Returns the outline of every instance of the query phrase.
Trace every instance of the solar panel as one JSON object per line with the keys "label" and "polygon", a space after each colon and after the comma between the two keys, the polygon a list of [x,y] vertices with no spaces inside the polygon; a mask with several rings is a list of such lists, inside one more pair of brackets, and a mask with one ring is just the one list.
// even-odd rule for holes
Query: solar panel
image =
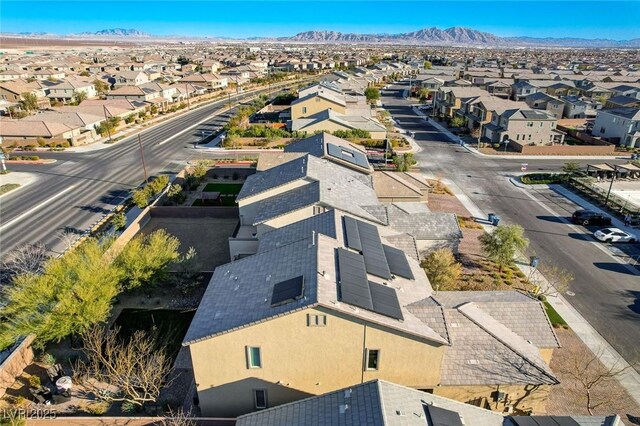
{"label": "solar panel", "polygon": [[273,307],[289,303],[301,298],[303,296],[304,286],[304,276],[299,276],[275,284],[273,290],[271,301],[271,306]]}
{"label": "solar panel", "polygon": [[362,247],[359,235],[357,221],[350,217],[344,215],[343,219],[346,235],[346,243],[347,247],[351,248],[358,251],[362,251]]}
{"label": "solar panel", "polygon": [[383,245],[384,251],[389,268],[392,274],[413,280],[414,276],[412,272],[408,261],[406,256],[404,252],[396,248],[385,245]]}
{"label": "solar panel", "polygon": [[364,260],[362,255],[343,249],[338,249],[338,265],[339,271],[341,300],[347,303],[369,310],[373,310],[373,305],[365,268]]}
{"label": "solar panel", "polygon": [[327,150],[330,156],[333,156],[337,158],[341,158],[341,151],[339,146],[329,143],[327,143]]}
{"label": "solar panel", "polygon": [[369,283],[369,287],[373,304],[373,311],[380,314],[396,319],[403,320],[403,317],[396,291],[394,288],[370,282]]}
{"label": "solar panel", "polygon": [[331,156],[364,168],[368,168],[369,164],[366,155],[356,149],[352,149],[345,147],[338,146],[327,142],[327,150],[329,155]]}
{"label": "solar panel", "polygon": [[376,226],[365,222],[357,221],[360,240],[362,247],[362,251],[367,272],[373,275],[386,279],[391,279],[391,274],[387,262],[378,231]]}
{"label": "solar panel", "polygon": [[463,426],[463,424],[459,414],[453,411],[431,405],[425,404],[423,406],[426,415],[430,420],[429,424],[435,426]]}

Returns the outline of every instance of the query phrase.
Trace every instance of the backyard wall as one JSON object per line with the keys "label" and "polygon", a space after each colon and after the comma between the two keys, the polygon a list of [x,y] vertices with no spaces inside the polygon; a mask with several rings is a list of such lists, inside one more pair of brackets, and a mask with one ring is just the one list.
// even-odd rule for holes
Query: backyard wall
{"label": "backyard wall", "polygon": [[239,218],[239,212],[237,207],[212,206],[208,207],[196,207],[174,206],[154,206],[150,208],[150,214],[152,217],[171,218],[201,218],[206,217],[230,219],[231,218]]}
{"label": "backyard wall", "polygon": [[[102,426],[106,425],[119,426],[154,426],[166,424],[162,418],[156,417],[102,417],[59,417],[55,419],[29,419],[28,424],[40,426]],[[235,419],[229,418],[194,418],[192,423],[198,426],[232,426],[236,423]]]}
{"label": "backyard wall", "polygon": [[24,368],[32,362],[34,357],[33,351],[31,345],[36,335],[29,335],[19,345],[12,350],[4,360],[0,361],[0,397],[4,396],[6,389],[12,386],[18,376],[22,374]]}
{"label": "backyard wall", "polygon": [[515,141],[510,141],[509,146],[518,152],[529,155],[607,155],[615,153],[615,145],[607,143],[606,145],[563,145],[541,146],[523,145]]}

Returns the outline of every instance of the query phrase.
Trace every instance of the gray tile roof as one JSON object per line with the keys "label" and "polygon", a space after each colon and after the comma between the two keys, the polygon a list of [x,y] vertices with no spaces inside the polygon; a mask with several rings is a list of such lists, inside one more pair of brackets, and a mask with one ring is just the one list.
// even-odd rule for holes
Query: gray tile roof
{"label": "gray tile roof", "polygon": [[260,237],[259,242],[258,253],[274,249],[303,239],[307,239],[311,236],[313,231],[320,233],[332,238],[340,238],[341,233],[337,232],[336,220],[337,210],[330,210],[326,212],[294,223],[284,227],[275,229],[265,233]]}
{"label": "gray tile roof", "polygon": [[[311,245],[311,241],[307,239],[241,259],[218,267],[215,271],[184,339],[185,344],[190,343],[289,312],[313,304],[317,302],[317,267],[316,256],[317,246]],[[300,275],[304,276],[304,297],[298,301],[272,308],[270,302],[273,286],[277,283]]]}
{"label": "gray tile roof", "polygon": [[257,210],[259,212],[256,216],[254,225],[260,224],[277,217],[320,202],[320,182],[312,182],[308,184],[273,196],[256,202]]}
{"label": "gray tile roof", "polygon": [[401,250],[408,256],[416,260],[419,260],[419,256],[415,238],[408,234],[402,233],[404,234],[390,235],[384,237],[391,245]]}
{"label": "gray tile roof", "polygon": [[336,157],[329,155],[328,151],[327,144],[331,144],[342,147],[361,152],[366,155],[366,151],[362,147],[328,133],[323,132],[298,141],[293,142],[283,148],[285,153],[307,153],[318,158],[323,158],[341,165],[366,173],[371,173],[371,168],[367,162],[367,167],[361,167],[354,163],[350,163]]}
{"label": "gray tile roof", "polygon": [[560,423],[555,421],[554,418],[559,420],[561,419],[565,421],[562,425],[567,425],[566,420],[568,419],[572,420],[574,425],[581,426],[625,426],[619,416],[615,415],[610,416],[562,416],[558,419],[559,416],[513,416],[505,418],[504,426],[515,426],[524,425],[531,426],[535,425],[542,426],[550,426],[559,425]]}
{"label": "gray tile roof", "polygon": [[412,235],[418,240],[449,240],[462,238],[462,233],[459,226],[456,215],[452,213],[428,212],[421,213],[415,210],[411,210],[408,203],[386,204],[388,224],[398,231]]}
{"label": "gray tile roof", "polygon": [[237,201],[286,184],[305,177],[307,173],[307,155],[285,163],[262,172],[251,175],[245,181],[240,192],[237,197]]}
{"label": "gray tile roof", "polygon": [[473,302],[478,305],[481,309],[527,341],[531,341],[536,346],[540,348],[556,348],[560,346],[558,339],[549,321],[542,303],[518,291],[442,291],[434,294],[433,298],[445,308],[456,308],[466,303]]}
{"label": "gray tile roof", "polygon": [[[377,380],[276,407],[238,417],[237,426],[307,425],[314,426],[334,425],[339,426],[361,425],[414,426],[431,426],[425,415],[425,405],[437,407],[457,413],[467,425],[482,426],[501,426],[504,419],[500,414],[459,402],[381,380]],[[341,414],[341,406],[349,407]]]}

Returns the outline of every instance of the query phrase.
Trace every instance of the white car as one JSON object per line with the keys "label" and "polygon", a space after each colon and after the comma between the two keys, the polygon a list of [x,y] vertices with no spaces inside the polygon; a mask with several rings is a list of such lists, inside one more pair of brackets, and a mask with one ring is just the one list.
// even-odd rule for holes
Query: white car
{"label": "white car", "polygon": [[597,231],[594,233],[594,237],[599,240],[605,242],[611,243],[626,242],[633,243],[637,241],[636,235],[628,233],[624,231],[617,228],[606,228]]}

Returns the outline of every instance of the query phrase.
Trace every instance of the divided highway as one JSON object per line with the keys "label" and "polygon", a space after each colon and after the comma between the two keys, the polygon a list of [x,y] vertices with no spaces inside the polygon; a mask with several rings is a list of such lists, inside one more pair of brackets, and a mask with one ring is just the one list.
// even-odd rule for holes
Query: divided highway
{"label": "divided highway", "polygon": [[[15,190],[0,198],[0,257],[20,244],[42,242],[53,252],[59,251],[62,246],[58,236],[65,229],[76,232],[83,232],[104,214],[120,203],[130,190],[144,182],[144,176],[137,136],[133,135],[105,149],[82,152],[43,152],[39,156],[56,159],[55,163],[44,165],[10,165],[10,170],[29,172],[37,175],[37,180],[22,189]],[[223,125],[234,111],[221,113],[228,105],[228,98],[192,110],[140,133],[147,169],[149,176],[165,173],[175,173],[182,169],[187,160],[201,154],[188,147],[201,139],[202,131],[210,132]],[[230,101],[237,103],[266,91],[266,89],[253,93],[246,93],[232,96]]]}

